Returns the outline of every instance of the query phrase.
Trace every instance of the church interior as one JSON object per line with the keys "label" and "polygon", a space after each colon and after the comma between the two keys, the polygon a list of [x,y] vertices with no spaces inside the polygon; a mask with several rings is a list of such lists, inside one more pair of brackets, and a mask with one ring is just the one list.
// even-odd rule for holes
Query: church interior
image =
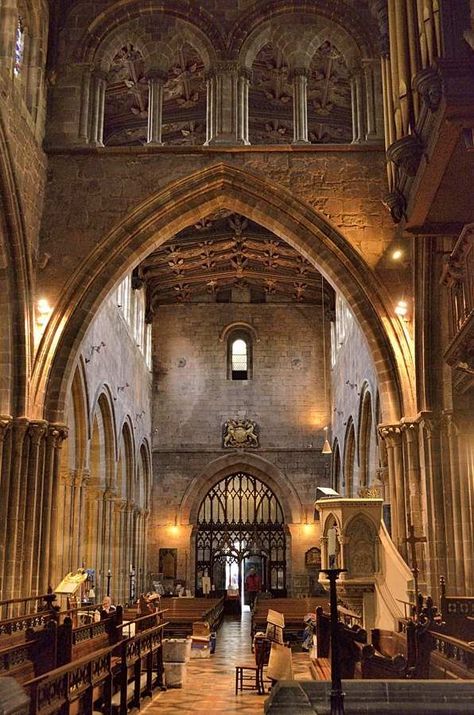
{"label": "church interior", "polygon": [[0,5],[0,324],[0,711],[11,713],[195,713],[474,713],[474,239],[474,0],[1,0]]}

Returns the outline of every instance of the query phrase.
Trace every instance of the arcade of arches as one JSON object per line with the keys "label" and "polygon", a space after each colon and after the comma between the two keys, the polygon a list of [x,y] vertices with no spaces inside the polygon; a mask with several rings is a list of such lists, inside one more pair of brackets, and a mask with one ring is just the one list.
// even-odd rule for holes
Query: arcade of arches
{"label": "arcade of arches", "polygon": [[95,597],[102,598],[109,574],[116,601],[128,599],[131,568],[139,591],[149,590],[157,576],[199,592],[207,572],[221,589],[254,562],[262,569],[267,589],[296,596],[311,593],[315,580],[305,555],[321,543],[314,507],[317,486],[332,487],[347,497],[380,496],[391,537],[404,558],[410,526],[428,539],[419,549],[420,585],[436,595],[440,575],[445,575],[451,594],[473,591],[474,430],[474,225],[472,188],[474,177],[474,10],[468,0],[340,0],[154,1],[6,0],[0,4],[0,440],[0,599],[40,593],[80,565],[94,570]]}

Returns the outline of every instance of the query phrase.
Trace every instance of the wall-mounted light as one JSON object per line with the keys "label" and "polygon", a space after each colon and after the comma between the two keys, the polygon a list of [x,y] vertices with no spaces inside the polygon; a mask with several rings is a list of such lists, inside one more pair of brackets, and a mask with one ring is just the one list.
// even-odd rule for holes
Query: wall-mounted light
{"label": "wall-mounted light", "polygon": [[36,322],[39,328],[44,329],[52,313],[53,309],[50,305],[47,299],[42,298],[37,301],[36,312]]}
{"label": "wall-mounted light", "polygon": [[406,320],[406,317],[408,313],[408,303],[404,300],[400,300],[395,307],[395,314],[402,319]]}
{"label": "wall-mounted light", "polygon": [[403,252],[401,249],[397,249],[393,251],[391,255],[392,259],[396,261],[400,260],[403,256]]}

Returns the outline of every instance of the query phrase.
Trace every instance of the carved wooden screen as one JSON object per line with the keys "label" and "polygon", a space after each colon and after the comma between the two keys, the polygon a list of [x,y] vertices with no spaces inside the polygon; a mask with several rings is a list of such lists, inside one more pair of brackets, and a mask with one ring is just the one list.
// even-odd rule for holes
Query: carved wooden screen
{"label": "carved wooden screen", "polygon": [[286,541],[283,512],[278,500],[270,488],[257,478],[243,472],[239,472],[223,479],[210,490],[201,504],[198,515],[198,528],[196,542],[196,581],[198,587],[200,578],[207,570],[208,575],[216,574],[216,567],[226,562],[236,562],[240,565],[253,559],[261,559],[262,575],[262,588],[277,592],[283,592],[286,588]]}

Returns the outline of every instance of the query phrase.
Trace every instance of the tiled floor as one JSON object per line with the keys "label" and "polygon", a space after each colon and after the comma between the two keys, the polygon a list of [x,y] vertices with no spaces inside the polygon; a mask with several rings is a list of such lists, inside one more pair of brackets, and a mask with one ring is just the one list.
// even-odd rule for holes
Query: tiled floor
{"label": "tiled floor", "polygon": [[[159,693],[145,710],[148,715],[172,715],[192,713],[206,713],[206,715],[227,715],[263,713],[263,705],[267,695],[261,696],[251,691],[245,691],[235,696],[235,664],[252,663],[252,655],[250,651],[250,613],[243,613],[242,621],[234,620],[225,620],[218,633],[216,653],[208,659],[193,659],[188,662],[186,680],[182,689],[172,689]],[[310,679],[309,664],[309,657],[307,653],[293,653],[293,668],[296,679]]]}

